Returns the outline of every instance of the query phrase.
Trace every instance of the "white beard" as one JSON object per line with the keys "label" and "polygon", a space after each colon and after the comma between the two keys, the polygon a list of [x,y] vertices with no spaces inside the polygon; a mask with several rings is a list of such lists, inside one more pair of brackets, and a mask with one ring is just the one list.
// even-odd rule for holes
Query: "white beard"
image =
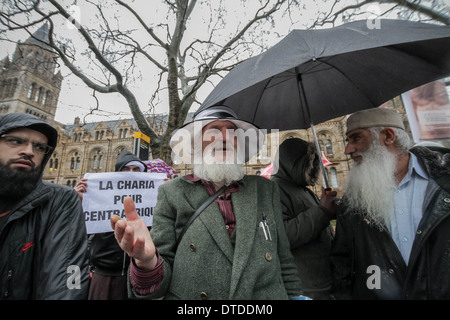
{"label": "white beard", "polygon": [[223,183],[229,186],[232,182],[241,180],[245,174],[243,165],[238,164],[195,164],[193,168],[194,175],[204,180],[219,183]]}
{"label": "white beard", "polygon": [[216,157],[213,153],[208,152],[203,155],[203,159],[202,163],[193,165],[193,172],[195,176],[207,181],[218,183],[223,183],[226,185],[230,185],[232,182],[241,180],[245,176],[244,166],[238,162],[233,161],[233,158],[235,158],[234,148],[232,146],[228,145],[229,150],[227,151],[227,155],[224,160],[221,156]]}
{"label": "white beard", "polygon": [[349,175],[347,187],[343,200],[351,208],[361,214],[374,226],[380,230],[390,230],[390,217],[394,210],[394,194],[397,186],[395,178],[396,162],[396,156],[378,143],[374,138],[374,142],[368,150],[363,153],[358,153],[364,157],[360,163],[355,163]]}

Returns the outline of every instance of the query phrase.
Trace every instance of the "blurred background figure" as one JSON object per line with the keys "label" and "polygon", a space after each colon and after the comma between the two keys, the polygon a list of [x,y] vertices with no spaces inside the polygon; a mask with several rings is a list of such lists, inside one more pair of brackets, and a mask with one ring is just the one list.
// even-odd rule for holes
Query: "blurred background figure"
{"label": "blurred background figure", "polygon": [[284,223],[292,252],[303,286],[304,295],[317,300],[329,299],[329,293],[332,283],[330,264],[330,252],[333,235],[333,229],[330,223],[336,217],[336,191],[326,191],[322,188],[322,195],[320,200],[313,191],[308,188],[316,183],[320,173],[320,160],[313,143],[296,138],[286,139],[280,146],[278,152],[279,162],[274,164],[274,173],[270,179],[278,183],[280,190],[280,196]]}

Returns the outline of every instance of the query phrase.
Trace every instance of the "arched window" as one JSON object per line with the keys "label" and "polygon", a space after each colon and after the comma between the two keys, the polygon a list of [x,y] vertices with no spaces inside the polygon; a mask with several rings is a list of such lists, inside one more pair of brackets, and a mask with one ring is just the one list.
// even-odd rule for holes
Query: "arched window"
{"label": "arched window", "polygon": [[327,139],[326,142],[326,153],[329,154],[333,154],[333,152],[332,143],[330,139]]}
{"label": "arched window", "polygon": [[98,165],[98,160],[96,154],[93,159],[93,169],[97,169]]}
{"label": "arched window", "polygon": [[54,170],[57,170],[58,168],[58,166],[59,162],[57,158],[56,158],[54,162]]}
{"label": "arched window", "polygon": [[42,104],[42,105],[47,106],[48,101],[49,103],[50,91],[46,91],[43,97]]}
{"label": "arched window", "polygon": [[35,102],[39,102],[40,98],[41,98],[42,88],[41,86],[36,92],[35,98]]}
{"label": "arched window", "polygon": [[76,161],[76,165],[75,169],[78,170],[80,169],[80,157],[77,157]]}
{"label": "arched window", "polygon": [[50,159],[49,162],[49,171],[52,171],[53,169],[53,159]]}
{"label": "arched window", "polygon": [[32,83],[29,87],[27,95],[27,98],[31,99],[33,95],[33,93],[35,89],[35,83]]}
{"label": "arched window", "polygon": [[99,155],[99,167],[97,168],[102,169],[103,167],[103,155]]}
{"label": "arched window", "polygon": [[337,188],[339,187],[337,175],[337,171],[336,168],[333,167],[330,169],[331,173],[331,184],[333,188]]}
{"label": "arched window", "polygon": [[318,143],[319,143],[319,147],[321,151],[324,151],[324,145],[322,140],[319,140]]}
{"label": "arched window", "polygon": [[71,159],[70,169],[73,170],[74,170],[75,166],[75,160],[73,156]]}

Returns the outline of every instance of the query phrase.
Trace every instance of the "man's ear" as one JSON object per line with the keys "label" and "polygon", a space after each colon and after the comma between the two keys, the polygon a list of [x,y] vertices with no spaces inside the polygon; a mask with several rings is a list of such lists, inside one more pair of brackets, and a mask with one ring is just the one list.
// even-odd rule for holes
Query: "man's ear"
{"label": "man's ear", "polygon": [[386,128],[380,133],[382,133],[384,134],[382,138],[383,143],[387,146],[393,145],[396,139],[396,135],[393,129],[391,128]]}

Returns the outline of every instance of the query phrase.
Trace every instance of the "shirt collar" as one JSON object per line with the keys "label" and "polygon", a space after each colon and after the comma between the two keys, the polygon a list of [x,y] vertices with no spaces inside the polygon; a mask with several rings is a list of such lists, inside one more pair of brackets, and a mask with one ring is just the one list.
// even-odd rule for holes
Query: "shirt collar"
{"label": "shirt collar", "polygon": [[407,175],[411,176],[413,173],[414,172],[423,178],[427,180],[428,180],[429,177],[427,173],[419,162],[417,156],[410,152],[409,151],[410,157],[410,158],[408,166],[408,173]]}

